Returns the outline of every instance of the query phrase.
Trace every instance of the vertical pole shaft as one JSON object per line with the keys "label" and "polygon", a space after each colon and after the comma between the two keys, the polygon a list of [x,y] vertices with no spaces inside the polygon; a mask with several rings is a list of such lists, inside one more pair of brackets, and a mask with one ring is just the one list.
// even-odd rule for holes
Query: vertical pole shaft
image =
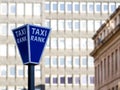
{"label": "vertical pole shaft", "polygon": [[33,64],[29,64],[28,67],[28,90],[35,90],[34,87],[34,65]]}

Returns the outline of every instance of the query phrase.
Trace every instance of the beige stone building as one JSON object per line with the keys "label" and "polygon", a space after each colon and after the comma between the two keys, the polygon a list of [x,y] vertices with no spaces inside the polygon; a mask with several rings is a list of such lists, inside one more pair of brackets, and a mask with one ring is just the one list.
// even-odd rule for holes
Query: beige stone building
{"label": "beige stone building", "polygon": [[27,70],[27,66],[23,65],[16,46],[13,37],[11,30],[12,29],[27,23],[39,25],[49,27],[53,29],[47,43],[40,65],[35,66],[35,82],[36,90],[40,90],[40,86],[41,84],[45,85],[45,90],[94,90],[94,66],[93,59],[90,54],[94,47],[93,41],[91,38],[105,20],[120,4],[120,0],[0,0],[0,90],[22,90],[23,88],[27,88],[27,77],[28,79]]}
{"label": "beige stone building", "polygon": [[113,14],[108,17],[108,18],[105,22],[99,29],[93,37],[94,41],[95,47],[92,53],[90,54],[94,57],[95,61],[94,59],[95,67],[95,90],[120,90],[120,7],[118,8],[117,8]]}

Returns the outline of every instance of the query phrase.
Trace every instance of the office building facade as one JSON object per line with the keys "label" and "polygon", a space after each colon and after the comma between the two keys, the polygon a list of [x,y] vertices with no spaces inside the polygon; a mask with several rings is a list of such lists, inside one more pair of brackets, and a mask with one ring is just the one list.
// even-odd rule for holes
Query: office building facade
{"label": "office building facade", "polygon": [[120,7],[118,8],[117,8],[113,14],[108,17],[108,18],[105,23],[104,23],[93,37],[95,45],[95,47],[92,53],[90,54],[94,57],[95,61],[94,60],[95,64],[95,90],[120,90],[120,64],[119,66],[120,62]]}
{"label": "office building facade", "polygon": [[27,77],[28,79],[27,70],[27,66],[23,65],[12,34],[11,29],[15,28],[27,23],[49,27],[53,30],[52,31],[47,43],[44,53],[41,60],[40,65],[35,65],[35,82],[36,90],[40,90],[39,89],[40,84],[45,85],[45,90],[68,90],[66,89],[73,90],[94,90],[94,69],[93,58],[88,54],[93,50],[94,46],[93,41],[91,38],[100,26],[104,21],[120,4],[119,0],[82,0],[62,0],[58,1],[54,0],[0,0],[0,90],[20,90],[27,87]]}

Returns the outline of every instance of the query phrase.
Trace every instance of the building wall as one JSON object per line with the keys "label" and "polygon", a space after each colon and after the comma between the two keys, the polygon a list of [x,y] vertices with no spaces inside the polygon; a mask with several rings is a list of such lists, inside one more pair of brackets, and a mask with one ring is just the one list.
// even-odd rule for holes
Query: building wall
{"label": "building wall", "polygon": [[7,90],[21,90],[21,88],[27,88],[27,66],[23,66],[21,59],[13,38],[11,31],[11,29],[22,25],[28,23],[33,24],[40,25],[52,28],[52,31],[42,58],[40,65],[35,66],[35,85],[37,86],[40,84],[45,84],[46,90],[67,90],[65,89],[74,90],[94,90],[94,71],[93,58],[89,54],[94,48],[93,42],[91,38],[93,35],[104,21],[115,9],[120,4],[120,0],[111,0],[109,3],[109,0],[95,0],[97,1],[91,0],[70,0],[72,1],[64,0],[57,1],[53,0],[41,0],[43,1],[37,0],[1,0],[0,3],[0,90],[6,89]]}

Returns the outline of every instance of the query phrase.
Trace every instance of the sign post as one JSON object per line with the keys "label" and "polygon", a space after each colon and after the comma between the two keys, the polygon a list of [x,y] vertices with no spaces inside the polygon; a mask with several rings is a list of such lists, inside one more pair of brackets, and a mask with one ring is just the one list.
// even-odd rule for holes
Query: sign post
{"label": "sign post", "polygon": [[38,26],[27,24],[25,25],[24,25],[15,29],[13,29],[13,34],[18,48],[20,55],[22,59],[22,61],[24,65],[28,65],[28,90],[34,90],[34,66],[38,64],[39,64],[40,60],[42,56],[43,51],[48,37],[50,32],[50,29],[48,28]]}

